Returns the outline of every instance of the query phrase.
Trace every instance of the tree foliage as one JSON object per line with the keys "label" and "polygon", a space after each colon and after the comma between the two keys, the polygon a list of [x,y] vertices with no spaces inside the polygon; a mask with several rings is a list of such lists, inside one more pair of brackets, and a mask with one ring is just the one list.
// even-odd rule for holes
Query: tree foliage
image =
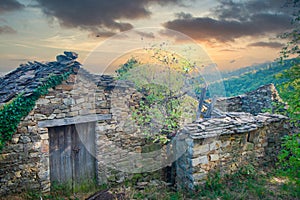
{"label": "tree foliage", "polygon": [[282,149],[278,157],[279,159],[279,163],[285,173],[291,177],[296,179],[299,184],[300,175],[299,171],[300,165],[300,134],[299,130],[300,126],[300,85],[300,62],[299,64],[300,56],[299,42],[300,40],[300,28],[299,24],[300,20],[300,0],[295,0],[291,2],[288,2],[288,6],[292,6],[294,9],[294,18],[292,22],[293,26],[292,30],[281,35],[280,37],[288,40],[286,46],[282,49],[281,54],[281,61],[291,56],[296,57],[296,61],[294,65],[289,69],[284,71],[279,77],[287,79],[287,81],[281,85],[280,90],[281,95],[284,100],[288,103],[288,114],[291,119],[291,122],[295,129],[296,133],[285,136],[282,145]]}
{"label": "tree foliage", "polygon": [[179,58],[174,54],[155,49],[151,53],[153,58],[162,64],[143,64],[136,60],[130,59],[117,70],[118,79],[127,80],[134,83],[136,89],[145,96],[140,101],[138,107],[132,110],[132,118],[139,127],[141,131],[155,142],[167,143],[176,133],[182,123],[184,123],[187,119],[193,117],[183,114],[188,112],[195,115],[197,101],[186,94],[194,89],[188,80],[190,77],[189,72],[191,72],[193,65],[187,61]]}
{"label": "tree foliage", "polygon": [[[283,83],[287,81],[287,78],[283,77],[279,79],[276,77],[278,73],[282,73],[285,70],[290,69],[295,63],[295,59],[290,59],[283,61],[280,65],[279,62],[262,64],[258,66],[249,67],[246,69],[242,68],[231,72],[223,72],[222,74],[224,87],[226,92],[226,96],[230,97],[243,94],[254,90],[263,85],[273,83],[277,88]],[[218,86],[218,83],[213,83],[210,87]]]}

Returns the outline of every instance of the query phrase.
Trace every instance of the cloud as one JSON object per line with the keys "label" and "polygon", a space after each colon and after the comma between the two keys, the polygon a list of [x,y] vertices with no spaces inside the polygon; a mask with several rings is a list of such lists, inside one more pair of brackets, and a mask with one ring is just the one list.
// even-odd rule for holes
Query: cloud
{"label": "cloud", "polygon": [[219,0],[219,5],[212,9],[212,13],[219,19],[229,20],[248,21],[253,19],[251,18],[256,16],[254,15],[258,15],[263,13],[284,14],[292,14],[292,10],[288,7],[286,5],[287,0],[262,0],[264,1],[258,0],[239,1],[225,0]]}
{"label": "cloud", "polygon": [[238,50],[230,49],[223,49],[219,50],[219,52],[238,52]]}
{"label": "cloud", "polygon": [[292,13],[291,8],[283,7],[285,1],[264,0],[266,1],[256,0],[239,2],[228,0],[220,0],[218,6],[211,10],[211,17],[195,17],[188,13],[176,13],[176,19],[164,23],[163,27],[179,31],[186,34],[195,39],[202,40],[211,40],[213,39],[222,42],[231,42],[238,38],[249,36],[265,36],[271,34],[278,34],[291,28]]}
{"label": "cloud", "polygon": [[12,28],[6,25],[2,25],[4,26],[0,26],[0,34],[13,34],[17,33],[16,30],[15,30]]}
{"label": "cloud", "polygon": [[143,38],[153,38],[151,39],[155,38],[155,36],[153,32],[149,32],[135,31],[135,32]]}
{"label": "cloud", "polygon": [[95,36],[99,35],[111,35],[108,33],[115,33],[115,32],[128,30],[133,28],[132,24],[124,22],[123,20],[128,20],[144,18],[150,17],[151,13],[148,9],[148,6],[152,4],[157,4],[164,5],[170,3],[175,3],[180,4],[180,0],[108,0],[70,0],[66,1],[56,0],[36,0],[38,3],[38,5],[47,16],[52,17],[58,19],[61,25],[65,27],[72,28],[79,28],[93,32]]}
{"label": "cloud", "polygon": [[275,48],[281,48],[285,45],[284,44],[277,42],[254,42],[256,43],[252,43],[247,46],[252,47],[260,47]]}
{"label": "cloud", "polygon": [[25,7],[24,6],[24,5],[20,3],[16,0],[1,0],[0,3],[0,14],[2,14],[6,12],[14,11],[19,10]]}
{"label": "cloud", "polygon": [[188,13],[181,12],[179,13],[175,13],[175,17],[177,17],[179,19],[190,19],[194,17],[192,15]]}

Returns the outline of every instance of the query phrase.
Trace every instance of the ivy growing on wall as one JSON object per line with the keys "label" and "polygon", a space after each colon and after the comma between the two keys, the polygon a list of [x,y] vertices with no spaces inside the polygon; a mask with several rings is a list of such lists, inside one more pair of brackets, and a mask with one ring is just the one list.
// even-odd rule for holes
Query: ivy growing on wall
{"label": "ivy growing on wall", "polygon": [[60,75],[51,75],[51,74],[47,77],[47,81],[42,85],[34,90],[31,95],[28,96],[23,93],[20,94],[16,97],[10,102],[4,105],[0,110],[0,151],[2,150],[6,143],[11,140],[13,135],[16,131],[19,124],[22,118],[28,115],[30,111],[34,108],[36,101],[42,96],[48,94],[48,89],[54,87],[58,85],[63,81],[67,79],[72,72],[66,72]]}

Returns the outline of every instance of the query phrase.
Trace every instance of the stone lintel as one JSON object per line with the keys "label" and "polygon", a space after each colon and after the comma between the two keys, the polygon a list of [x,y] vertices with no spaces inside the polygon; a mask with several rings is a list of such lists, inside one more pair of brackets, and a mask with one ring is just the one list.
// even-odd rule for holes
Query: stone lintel
{"label": "stone lintel", "polygon": [[38,123],[38,127],[42,128],[51,127],[61,126],[75,124],[91,122],[106,120],[110,120],[112,117],[112,115],[110,114],[90,114],[92,115],[87,115],[71,117],[67,118],[57,119],[47,120],[39,121]]}

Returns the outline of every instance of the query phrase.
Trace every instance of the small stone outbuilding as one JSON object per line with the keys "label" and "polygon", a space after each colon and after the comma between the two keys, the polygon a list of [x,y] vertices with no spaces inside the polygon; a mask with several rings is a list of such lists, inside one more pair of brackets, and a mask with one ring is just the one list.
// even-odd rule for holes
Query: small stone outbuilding
{"label": "small stone outbuilding", "polygon": [[112,77],[104,75],[94,75],[84,70],[76,60],[78,54],[66,51],[64,55],[57,56],[57,61],[45,63],[35,62],[22,65],[18,68],[0,79],[0,102],[4,108],[19,96],[30,97],[38,89],[46,85],[59,76],[65,76],[64,81],[56,83],[53,87],[49,88],[47,94],[40,96],[36,102],[33,109],[25,116],[21,120],[11,140],[7,142],[0,154],[0,195],[36,189],[45,192],[50,190],[51,183],[63,183],[75,187],[85,181],[95,181],[99,184],[110,182],[123,182],[127,174],[116,169],[122,165],[127,164],[126,168],[134,168],[139,163],[122,163],[122,158],[131,152],[141,152],[146,139],[139,137],[133,137],[134,131],[123,135],[124,124],[131,106],[135,105],[139,95],[130,84],[121,81],[115,82]]}

